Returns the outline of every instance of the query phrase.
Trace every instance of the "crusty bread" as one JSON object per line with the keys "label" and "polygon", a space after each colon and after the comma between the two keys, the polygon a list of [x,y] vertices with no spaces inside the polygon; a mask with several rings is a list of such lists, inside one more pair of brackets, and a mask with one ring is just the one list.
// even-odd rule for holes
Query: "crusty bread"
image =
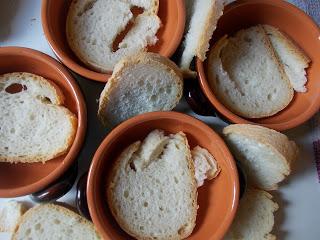
{"label": "crusty bread", "polygon": [[215,159],[208,151],[208,150],[199,146],[194,147],[191,152],[193,161],[194,161],[195,171],[195,177],[197,182],[197,186],[199,187],[203,185],[203,184],[206,179],[210,180],[218,176],[219,173],[221,169],[220,168]]}
{"label": "crusty bread", "polygon": [[151,53],[145,53],[143,52],[134,56],[125,58],[117,64],[111,77],[108,81],[100,97],[98,115],[101,120],[105,125],[114,126],[129,118],[142,113],[156,111],[165,111],[172,110],[177,104],[182,96],[183,88],[183,78],[181,73],[177,66],[168,59],[157,54]]}
{"label": "crusty bread", "polygon": [[16,201],[11,200],[13,201],[8,201],[0,205],[0,232],[14,232],[15,229],[21,216],[23,215],[26,210],[25,206],[21,203]]}
{"label": "crusty bread", "polygon": [[[70,6],[67,17],[66,34],[69,45],[74,52],[81,61],[94,70],[102,72],[108,72],[112,71],[116,63],[125,56],[133,55],[140,51],[145,49],[149,45],[155,44],[158,40],[156,34],[161,25],[161,21],[157,15],[160,0],[73,0]],[[119,49],[113,49],[114,42],[118,36],[124,31],[130,22],[133,26],[126,35],[122,41],[118,45]],[[131,10],[135,6],[145,9],[143,13],[135,17]]]}
{"label": "crusty bread", "polygon": [[267,117],[275,114],[283,109],[289,104],[293,97],[294,91],[286,74],[282,65],[276,56],[271,44],[261,25],[241,30],[232,38],[222,38],[210,52],[208,67],[207,71],[209,83],[213,91],[221,102],[233,112],[238,115],[248,118],[256,118]]}
{"label": "crusty bread", "polygon": [[199,57],[203,62],[206,58],[206,53],[209,48],[209,42],[216,27],[218,20],[223,13],[224,1],[222,0],[186,0],[187,18],[185,37],[183,44],[183,51],[181,59],[179,64],[182,70],[187,74],[192,74],[189,69],[192,61],[195,56]]}
{"label": "crusty bread", "polygon": [[278,204],[272,200],[272,195],[262,190],[248,189],[240,201],[239,206],[237,210],[236,216],[228,232],[224,238],[224,240],[274,240],[277,238],[273,235],[269,233],[273,230],[274,223],[274,213],[278,208]]}
{"label": "crusty bread", "polygon": [[158,130],[154,130],[147,138],[153,144],[148,144],[146,141],[133,143],[122,152],[116,161],[112,169],[107,188],[107,197],[109,206],[112,214],[122,229],[132,236],[138,239],[150,240],[159,239],[167,240],[176,239],[183,239],[190,235],[195,225],[197,206],[197,188],[194,173],[194,168],[188,143],[185,135],[182,133],[173,134],[166,137],[162,131]]}
{"label": "crusty bread", "polygon": [[307,92],[305,85],[307,81],[305,68],[308,67],[311,60],[287,37],[276,28],[268,25],[263,25],[263,28],[268,36],[278,56],[293,87],[297,92]]}
{"label": "crusty bread", "polygon": [[[39,76],[28,73],[9,73],[0,76],[0,107],[1,111],[0,118],[0,161],[5,162],[24,162],[28,163],[35,162],[44,162],[58,156],[65,154],[73,142],[77,127],[77,117],[66,108],[62,106],[64,98],[60,89],[53,83]],[[10,88],[16,88],[21,92],[10,93]]]}
{"label": "crusty bread", "polygon": [[100,239],[99,235],[96,232],[92,223],[74,212],[66,208],[59,205],[53,204],[43,204],[32,208],[27,211],[21,218],[13,236],[13,240],[24,240],[26,239],[41,240],[45,239],[50,240],[54,240],[58,239],[62,240],[79,239],[91,240],[96,239]]}
{"label": "crusty bread", "polygon": [[235,157],[241,162],[248,177],[249,183],[261,189],[268,190],[272,190],[277,189],[278,185],[284,178],[290,174],[290,164],[295,161],[298,155],[298,149],[295,143],[291,141],[283,134],[271,129],[266,128],[261,126],[244,124],[236,124],[234,125],[230,125],[223,129],[223,133],[226,141]]}

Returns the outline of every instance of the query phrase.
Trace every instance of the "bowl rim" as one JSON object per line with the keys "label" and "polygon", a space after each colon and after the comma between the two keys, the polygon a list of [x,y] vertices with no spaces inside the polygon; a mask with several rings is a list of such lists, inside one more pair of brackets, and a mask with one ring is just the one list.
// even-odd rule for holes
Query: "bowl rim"
{"label": "bowl rim", "polygon": [[98,194],[101,190],[96,183],[99,176],[97,172],[106,150],[114,140],[114,139],[126,132],[127,129],[131,128],[140,123],[147,122],[151,120],[159,119],[163,118],[184,121],[198,126],[213,135],[216,140],[218,140],[226,159],[228,159],[229,168],[232,178],[232,186],[231,186],[233,194],[232,201],[232,206],[230,210],[227,214],[227,218],[220,227],[214,234],[211,239],[220,239],[224,236],[228,229],[230,227],[235,216],[239,201],[239,179],[235,161],[229,149],[223,139],[211,128],[203,122],[189,115],[177,112],[169,111],[171,112],[151,112],[142,114],[134,117],[122,123],[115,128],[107,135],[98,148],[95,153],[89,169],[87,186],[86,191],[89,211],[93,222],[97,229],[104,239],[111,239],[109,235],[109,230],[105,228],[100,221],[104,215],[104,211],[100,211],[95,203],[97,199],[100,199],[101,194]]}
{"label": "bowl rim", "polygon": [[[44,34],[51,49],[59,60],[67,67],[74,72],[90,80],[106,83],[111,76],[113,72],[104,73],[100,73],[77,63],[67,54],[62,50],[58,46],[55,41],[50,30],[48,20],[48,4],[50,0],[42,0],[41,9],[41,21]],[[178,11],[177,18],[177,27],[175,33],[172,38],[176,43],[166,50],[163,56],[170,58],[174,53],[180,44],[182,40],[185,26],[186,16],[186,12],[184,0],[174,0],[177,4]],[[67,40],[65,44],[68,44]]]}
{"label": "bowl rim", "polygon": [[38,61],[51,66],[51,67],[55,68],[63,75],[65,80],[69,85],[75,97],[76,103],[78,110],[77,119],[78,117],[77,130],[75,138],[71,147],[65,156],[61,164],[48,175],[38,181],[26,186],[7,189],[0,189],[0,197],[16,197],[31,194],[44,188],[57,179],[72,165],[80,151],[82,145],[84,141],[86,131],[87,123],[87,111],[85,103],[84,98],[80,89],[72,75],[68,72],[66,68],[53,58],[41,52],[30,48],[9,46],[7,47],[0,47],[0,57],[5,54],[8,55],[8,54],[18,56],[25,56],[33,58]]}
{"label": "bowl rim", "polygon": [[[312,104],[305,113],[295,117],[285,122],[277,123],[265,123],[255,122],[254,119],[246,119],[234,113],[222,104],[218,99],[213,93],[210,88],[209,83],[206,76],[205,67],[204,68],[205,63],[198,58],[196,58],[196,68],[201,89],[211,104],[216,110],[230,121],[234,123],[243,124],[256,124],[260,125],[280,131],[282,131],[294,128],[302,124],[311,118],[314,114],[318,112],[320,105],[320,95],[315,99],[314,99]],[[288,11],[294,12],[297,17],[302,17],[308,21],[314,29],[318,31],[320,36],[320,29],[313,19],[299,8],[290,3],[285,1],[273,0],[266,1],[264,0],[242,0],[240,1],[231,3],[227,8],[225,12],[228,12],[244,5],[250,5],[262,3],[271,5],[279,7]],[[263,119],[269,119],[267,117]]]}

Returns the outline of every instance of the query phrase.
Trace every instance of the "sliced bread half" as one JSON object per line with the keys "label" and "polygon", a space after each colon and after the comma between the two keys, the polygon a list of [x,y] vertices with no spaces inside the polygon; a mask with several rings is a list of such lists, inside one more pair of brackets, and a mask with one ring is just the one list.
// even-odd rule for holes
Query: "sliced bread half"
{"label": "sliced bread half", "polygon": [[11,200],[1,204],[0,207],[0,232],[14,232],[19,221],[21,217],[27,209],[26,208],[22,203],[15,201]]}
{"label": "sliced bread half", "polygon": [[250,118],[256,118],[267,117],[275,114],[283,109],[291,102],[294,93],[293,89],[281,63],[278,59],[269,39],[265,34],[264,29],[260,25],[241,30],[233,37],[227,39],[222,37],[210,53],[207,72],[209,83],[214,93],[223,104],[233,112],[243,117]]}
{"label": "sliced bread half", "polygon": [[[73,0],[69,8],[67,19],[66,32],[68,42],[70,47],[81,61],[96,71],[105,72],[112,71],[116,63],[121,59],[126,56],[132,55],[144,49],[149,45],[154,45],[157,41],[156,34],[161,25],[161,21],[157,15],[160,0]],[[113,48],[118,35],[122,35],[124,31],[128,31],[122,41],[118,44],[117,49]],[[132,8],[137,7],[143,8],[143,13],[135,17]],[[131,29],[126,28],[129,24],[133,25]]]}
{"label": "sliced bread half", "polygon": [[[153,143],[166,142],[166,144],[149,144],[145,141],[141,142],[135,142],[124,150],[117,159],[112,169],[107,188],[107,197],[109,206],[114,217],[123,230],[132,236],[138,239],[165,239],[169,240],[174,239],[183,239],[190,235],[195,225],[197,209],[197,188],[194,173],[194,168],[188,143],[185,135],[182,133],[173,134],[166,137],[162,131],[156,130],[145,139]],[[146,161],[145,156],[152,157]],[[147,152],[156,154],[144,154]],[[135,166],[144,166],[139,168]],[[142,165],[141,162],[146,163]]]}
{"label": "sliced bread half", "polygon": [[240,201],[239,206],[237,210],[236,216],[228,232],[224,238],[224,240],[274,240],[277,238],[271,234],[274,224],[274,212],[278,210],[278,204],[272,200],[272,195],[262,190],[248,189]]}
{"label": "sliced bread half", "polygon": [[309,65],[311,61],[309,57],[295,44],[286,36],[277,29],[269,25],[263,25],[263,28],[271,41],[272,45],[276,52],[279,59],[284,67],[286,73],[295,91],[300,92],[306,92],[307,90],[305,86],[307,82],[306,72],[305,70]]}
{"label": "sliced bread half", "polygon": [[76,133],[77,125],[77,119],[75,115],[66,108],[62,106],[64,99],[61,91],[54,83],[34,74],[33,73],[11,73],[0,75],[0,106],[1,110],[0,119],[0,161],[5,162],[24,162],[28,163],[37,162],[44,162],[51,159],[66,153],[73,142]]}
{"label": "sliced bread half", "polygon": [[241,162],[246,173],[250,184],[265,190],[272,190],[277,189],[279,183],[284,180],[284,178],[290,174],[290,166],[291,162],[295,161],[298,155],[298,149],[296,144],[288,139],[285,135],[274,130],[266,128],[261,126],[244,124],[233,124],[223,129],[223,133],[226,141],[235,157]]}
{"label": "sliced bread half", "polygon": [[13,236],[13,240],[24,240],[26,239],[41,240],[45,239],[50,240],[54,240],[59,239],[63,240],[78,239],[82,239],[91,240],[100,239],[99,235],[96,232],[92,223],[74,212],[66,208],[59,205],[51,204],[43,204],[32,208],[27,211],[21,218]]}
{"label": "sliced bread half", "polygon": [[172,110],[177,104],[182,96],[183,88],[183,77],[178,67],[168,59],[157,54],[151,53],[145,53],[143,52],[134,56],[124,58],[117,64],[111,77],[108,81],[100,97],[98,115],[101,120],[105,125],[114,126],[129,118],[142,113],[156,111],[165,111]]}

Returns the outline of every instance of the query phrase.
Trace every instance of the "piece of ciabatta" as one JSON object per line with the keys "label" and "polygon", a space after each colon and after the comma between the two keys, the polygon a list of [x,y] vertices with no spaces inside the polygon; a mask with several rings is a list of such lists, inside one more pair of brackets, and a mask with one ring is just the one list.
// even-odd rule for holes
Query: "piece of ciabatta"
{"label": "piece of ciabatta", "polygon": [[101,120],[105,125],[114,126],[136,115],[147,112],[172,110],[177,104],[182,96],[183,90],[183,77],[178,67],[168,59],[157,54],[143,52],[134,56],[124,58],[117,64],[111,77],[108,81],[100,97],[98,115]]}
{"label": "piece of ciabatta", "polygon": [[132,144],[123,151],[116,161],[112,169],[107,188],[107,197],[109,206],[112,214],[122,229],[132,236],[138,239],[164,239],[169,240],[174,239],[183,239],[190,235],[195,225],[197,209],[197,188],[194,173],[194,168],[188,143],[186,136],[182,133],[172,134],[166,137],[163,132],[159,130],[153,130],[143,142],[138,141]]}
{"label": "piece of ciabatta", "polygon": [[11,200],[3,203],[0,206],[0,232],[14,232],[19,221],[21,217],[24,213],[26,211],[26,207],[20,202],[15,201]]}
{"label": "piece of ciabatta", "polygon": [[1,110],[0,117],[0,162],[23,162],[27,163],[38,162],[44,162],[51,159],[66,153],[73,142],[76,133],[77,125],[77,119],[75,115],[66,108],[62,106],[64,99],[61,91],[54,83],[34,74],[18,72],[20,73],[11,73],[0,75],[0,106]]}
{"label": "piece of ciabatta", "polygon": [[288,139],[285,135],[274,130],[266,128],[261,126],[245,124],[233,124],[235,125],[230,125],[223,129],[224,137],[236,159],[240,160],[248,178],[249,184],[264,190],[272,190],[277,189],[279,183],[285,179],[290,173],[290,164],[295,161],[298,155],[298,149],[296,144]]}
{"label": "piece of ciabatta", "polygon": [[[73,0],[69,8],[67,19],[66,34],[69,45],[80,60],[88,66],[97,71],[104,72],[112,71],[116,63],[126,56],[133,55],[140,51],[145,49],[149,45],[154,45],[157,41],[156,33],[160,27],[161,23],[160,19],[157,15],[159,4],[159,0]],[[119,35],[125,31],[128,24],[132,24],[132,28],[127,33],[118,45],[118,49],[114,49],[114,43]],[[143,8],[143,13],[135,17],[132,8],[137,7]]]}

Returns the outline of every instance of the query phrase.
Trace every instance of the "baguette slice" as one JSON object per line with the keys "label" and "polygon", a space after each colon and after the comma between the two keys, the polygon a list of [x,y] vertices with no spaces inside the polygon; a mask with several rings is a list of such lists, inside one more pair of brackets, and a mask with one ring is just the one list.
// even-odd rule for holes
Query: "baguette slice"
{"label": "baguette slice", "polygon": [[272,195],[262,190],[248,189],[241,200],[237,211],[236,216],[228,232],[224,238],[224,240],[275,240],[277,237],[269,233],[273,230],[274,223],[274,212],[278,210],[278,204],[272,200]]}
{"label": "baguette slice", "polygon": [[183,78],[181,73],[177,66],[168,59],[157,54],[151,53],[145,53],[143,52],[134,56],[125,58],[117,64],[111,77],[108,81],[100,97],[98,115],[100,119],[105,125],[114,126],[136,115],[147,112],[172,110],[177,104],[182,96],[183,88]]}
{"label": "baguette slice", "polygon": [[286,73],[295,91],[300,92],[307,92],[305,85],[307,81],[305,67],[306,69],[311,61],[310,58],[303,53],[293,42],[276,28],[268,25],[263,25],[263,27],[270,40],[272,45],[276,52],[278,57],[283,65]]}
{"label": "baguette slice", "polygon": [[[145,49],[149,45],[153,45],[158,41],[156,34],[161,25],[161,21],[157,15],[159,4],[159,0],[73,0],[71,4],[68,12],[66,30],[67,39],[70,47],[81,61],[94,70],[102,72],[108,72],[112,71],[116,63],[125,56],[133,55],[140,51]],[[118,35],[124,34],[125,31],[128,31],[124,38],[119,44],[117,50],[113,48]],[[133,7],[138,7],[143,8],[144,12],[134,18]],[[132,24],[132,29],[128,29],[128,24]]]}
{"label": "baguette slice", "polygon": [[260,25],[241,30],[233,37],[228,39],[222,38],[210,52],[208,68],[208,77],[209,83],[213,91],[221,102],[233,112],[238,115],[248,118],[259,118],[271,116],[285,108],[291,101],[293,97],[294,91],[281,63],[278,59],[270,42],[262,27]]}
{"label": "baguette slice", "polygon": [[[182,132],[166,137],[162,131],[156,130],[149,134],[148,139],[155,138],[154,142],[167,141],[167,144],[161,146],[158,144],[154,145],[139,141],[132,144],[124,150],[114,164],[107,188],[107,197],[109,206],[112,214],[122,229],[132,236],[138,239],[164,239],[168,240],[175,239],[183,239],[190,235],[195,225],[197,209],[197,188],[194,173],[194,167],[186,137]],[[142,166],[141,162],[146,162],[145,157],[146,147],[148,147],[150,152],[155,152],[158,154],[147,154],[153,156],[152,160],[148,160],[141,169],[135,166]],[[162,151],[158,151],[160,146]]]}
{"label": "baguette slice", "polygon": [[181,68],[186,74],[190,75],[194,75],[190,70],[190,65],[195,55],[203,61],[206,59],[206,53],[209,48],[209,42],[216,27],[218,20],[223,14],[224,0],[186,0],[187,17],[186,28],[186,33],[185,38],[183,44],[183,51],[181,59],[179,64]]}
{"label": "baguette slice", "polygon": [[241,162],[248,177],[249,183],[261,189],[268,190],[274,190],[278,188],[278,183],[284,180],[284,178],[290,174],[290,164],[295,161],[298,155],[298,149],[295,143],[289,140],[285,135],[274,130],[259,126],[244,124],[237,124],[233,125],[230,125],[222,130],[226,141],[235,157]]}
{"label": "baguette slice", "polygon": [[0,232],[14,232],[19,220],[26,210],[25,206],[21,203],[16,201],[9,201],[0,205]]}
{"label": "baguette slice", "polygon": [[[0,107],[1,111],[0,118],[0,162],[24,162],[28,163],[37,162],[44,162],[66,153],[73,142],[76,133],[77,125],[77,117],[66,108],[62,106],[64,98],[59,88],[53,83],[39,76],[28,73],[9,73],[0,76]],[[20,90],[20,92],[13,93],[9,90]]]}
{"label": "baguette slice", "polygon": [[62,240],[77,239],[82,239],[89,240],[100,239],[99,235],[96,232],[92,223],[74,212],[66,208],[59,205],[51,204],[44,204],[36,206],[30,209],[22,216],[13,236],[13,240],[23,240],[27,239],[40,240],[46,239],[49,240],[54,240],[58,239]]}

